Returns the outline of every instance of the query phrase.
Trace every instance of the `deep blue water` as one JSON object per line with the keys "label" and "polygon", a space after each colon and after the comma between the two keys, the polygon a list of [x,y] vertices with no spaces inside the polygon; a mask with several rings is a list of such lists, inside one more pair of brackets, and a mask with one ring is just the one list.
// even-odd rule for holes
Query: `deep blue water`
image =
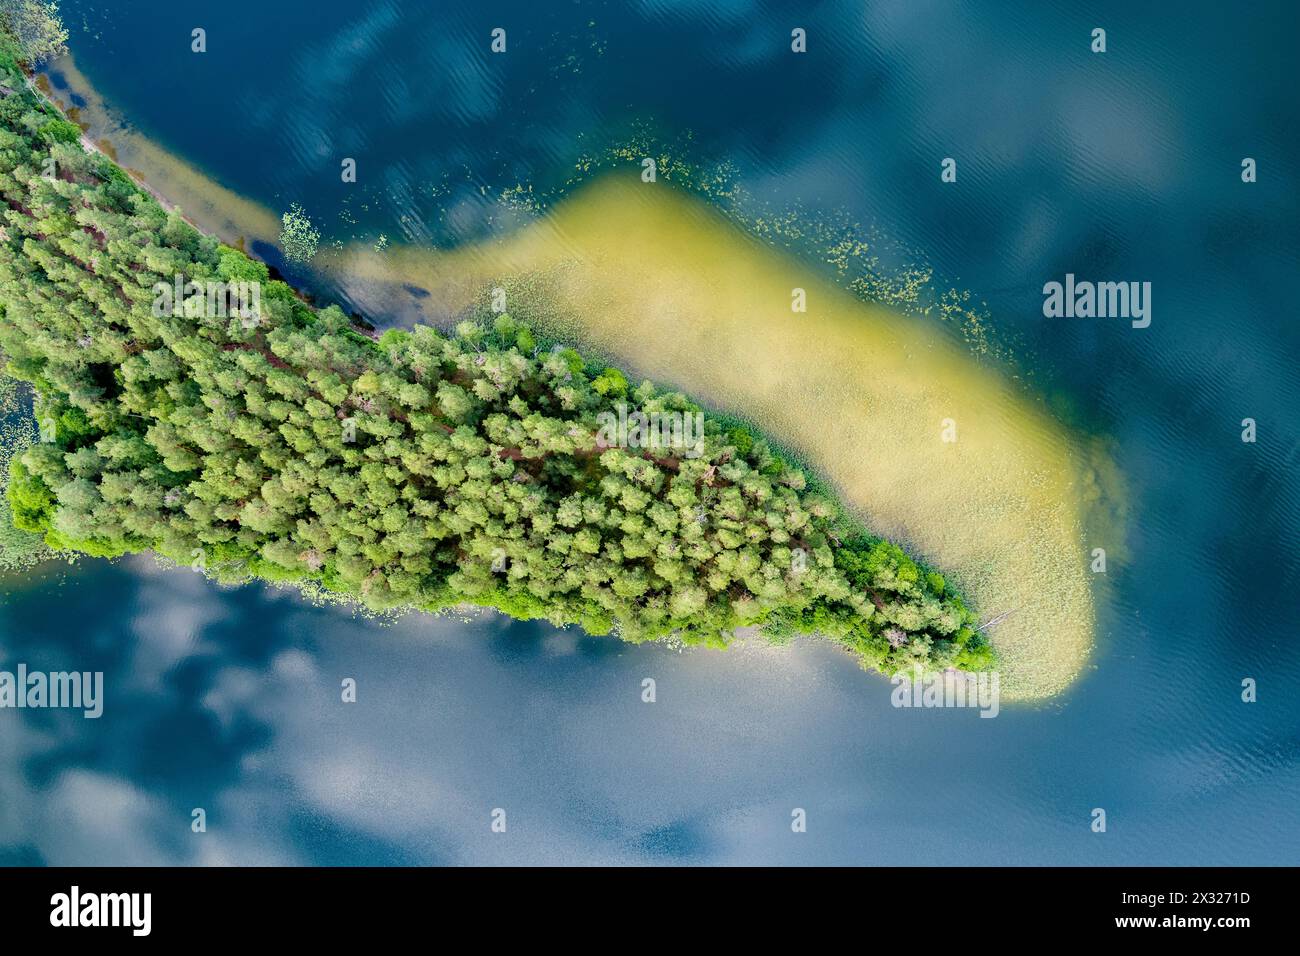
{"label": "deep blue water", "polygon": [[[730,162],[754,202],[867,224],[892,241],[899,267],[921,260],[981,302],[994,334],[1075,429],[1107,438],[1128,488],[1128,546],[1099,591],[1096,666],[1052,705],[1007,708],[993,721],[968,712],[891,709],[887,683],[824,646],[674,653],[487,617],[472,623],[411,617],[387,627],[258,586],[226,591],[185,570],[159,571],[148,560],[96,563],[9,588],[0,607],[0,665],[105,670],[109,697],[100,721],[53,712],[0,712],[0,861],[57,863],[282,862],[1296,863],[1300,857],[1300,631],[1295,613],[1300,529],[1298,323],[1300,99],[1293,69],[1293,5],[996,3],[770,3],[451,3],[227,0],[198,12],[163,0],[62,3],[78,67],[135,126],[230,187],[279,210],[296,200],[324,219],[326,238],[361,236],[453,245],[512,227],[494,195],[518,182],[558,190],[580,156],[646,127],[707,163]],[[1042,318],[1041,284],[1066,274],[1153,282],[1153,325]],[[338,156],[358,156],[363,190],[345,193]],[[509,53],[493,60],[486,46],[493,26],[507,27]],[[808,29],[808,55],[787,52],[791,27]],[[941,157],[958,157],[958,184],[939,182]],[[1088,51],[1092,27],[1107,28],[1108,52]],[[208,30],[208,54],[189,52],[194,26]],[[357,704],[339,702],[342,678],[358,679]],[[1259,681],[1258,703],[1239,702],[1242,678]],[[208,833],[190,833],[190,810],[208,810]],[[790,832],[791,808],[807,809],[808,833]],[[1258,420],[1258,443],[1239,441],[1242,418]],[[1089,831],[1091,808],[1107,809],[1108,832]],[[1259,182],[1241,182],[1240,161],[1257,159]],[[658,702],[640,702],[642,678],[656,678]],[[507,810],[506,834],[488,828],[495,807]]]}

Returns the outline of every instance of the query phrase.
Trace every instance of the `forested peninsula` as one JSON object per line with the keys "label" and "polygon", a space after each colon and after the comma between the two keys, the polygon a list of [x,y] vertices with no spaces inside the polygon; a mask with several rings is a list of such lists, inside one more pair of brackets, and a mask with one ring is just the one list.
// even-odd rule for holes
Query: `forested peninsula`
{"label": "forested peninsula", "polygon": [[[969,609],[941,576],[860,527],[823,488],[747,426],[706,412],[681,394],[629,383],[624,373],[547,342],[507,314],[483,313],[447,335],[425,326],[376,334],[334,306],[315,310],[260,263],[200,232],[158,203],[104,156],[82,147],[80,130],[29,89],[11,56],[0,67],[0,339],[9,375],[32,384],[43,439],[12,458],[7,493],[14,524],[60,550],[109,557],[149,550],[231,582],[255,578],[313,584],[380,610],[475,605],[640,642],[675,635],[687,643],[721,645],[740,626],[756,625],[773,640],[817,632],[849,648],[868,666],[889,674],[913,666],[986,670],[995,657]],[[232,288],[255,291],[255,307],[221,308]],[[637,435],[646,420],[673,422],[657,442]]]}

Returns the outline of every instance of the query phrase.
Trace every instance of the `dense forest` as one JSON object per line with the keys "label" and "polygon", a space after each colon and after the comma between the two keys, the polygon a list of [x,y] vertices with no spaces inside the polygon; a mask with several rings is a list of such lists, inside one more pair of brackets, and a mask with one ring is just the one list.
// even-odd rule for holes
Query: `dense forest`
{"label": "dense forest", "polygon": [[[539,339],[525,324],[487,309],[446,335],[426,326],[375,334],[333,306],[315,310],[257,261],[195,230],[178,214],[165,210],[110,161],[81,144],[81,131],[30,90],[11,56],[0,63],[0,343],[9,376],[32,384],[40,439],[12,457],[7,494],[15,527],[41,535],[50,548],[107,557],[150,550],[228,581],[310,582],[378,609],[411,607],[434,610],[470,604],[635,641],[676,635],[688,643],[722,644],[739,625],[758,625],[773,639],[818,632],[854,650],[865,664],[888,673],[916,664],[977,670],[990,666],[994,655],[958,593],[892,543],[865,534],[802,470],[743,425],[707,414],[697,448],[639,447],[602,438],[602,416],[633,410],[668,417],[700,413],[691,401]],[[259,293],[255,310],[219,308],[224,290],[242,283]]]}

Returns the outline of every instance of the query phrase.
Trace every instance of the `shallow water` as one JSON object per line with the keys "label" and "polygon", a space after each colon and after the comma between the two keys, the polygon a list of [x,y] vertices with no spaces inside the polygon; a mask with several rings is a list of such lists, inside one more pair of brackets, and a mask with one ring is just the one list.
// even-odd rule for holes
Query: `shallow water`
{"label": "shallow water", "polygon": [[[104,669],[110,698],[99,722],[35,712],[0,712],[0,843],[7,859],[73,863],[196,861],[400,862],[608,861],[1295,863],[1300,845],[1295,588],[1300,337],[1289,305],[1297,264],[1297,102],[1286,64],[1294,19],[1280,3],[1236,11],[1193,3],[1173,18],[1112,3],[1082,14],[1065,4],[825,4],[810,18],[779,4],[508,5],[498,13],[512,46],[502,63],[485,53],[489,18],[471,6],[431,15],[415,4],[276,3],[274,29],[252,30],[263,7],[235,1],[205,15],[210,53],[189,53],[194,14],[155,1],[119,6],[64,1],[78,70],[147,141],[249,200],[250,243],[294,200],[318,217],[340,263],[380,235],[453,250],[511,236],[562,194],[588,158],[635,177],[635,146],[695,168],[681,178],[704,192],[714,170],[728,170],[711,200],[842,284],[869,291],[1047,401],[1079,442],[1104,441],[1128,515],[1103,582],[1093,581],[1098,644],[1083,677],[1046,705],[1005,707],[999,716],[890,708],[888,684],[820,644],[679,654],[488,618],[472,625],[413,617],[387,628],[260,587],[223,592],[187,571],[157,572],[149,561],[98,563],[9,592],[0,611],[0,663]],[[1119,320],[1044,320],[1040,287],[1065,275],[1153,282],[1153,325],[1141,331]],[[323,265],[298,277],[377,318],[407,319],[425,299],[348,273]],[[826,254],[828,223],[857,225],[872,247],[839,271]],[[338,182],[338,156],[359,156],[359,190]],[[810,30],[806,60],[786,53],[790,25]],[[531,183],[540,203],[502,203],[502,192]],[[1087,53],[1088,30],[1107,26],[1110,52]],[[948,289],[971,295],[955,313],[934,307]],[[939,158],[958,157],[958,183],[939,183]],[[192,807],[209,809],[209,833],[189,833]],[[339,680],[358,678],[358,703],[339,703]],[[1260,182],[1240,182],[1241,157],[1258,158]],[[1242,678],[1259,680],[1259,703],[1240,703]],[[1241,418],[1259,421],[1258,444],[1239,441]],[[808,833],[790,833],[791,807],[808,810]],[[507,809],[508,833],[489,832],[491,808]],[[1108,810],[1108,833],[1089,832],[1092,808]],[[657,679],[658,702],[640,703],[642,678]]]}

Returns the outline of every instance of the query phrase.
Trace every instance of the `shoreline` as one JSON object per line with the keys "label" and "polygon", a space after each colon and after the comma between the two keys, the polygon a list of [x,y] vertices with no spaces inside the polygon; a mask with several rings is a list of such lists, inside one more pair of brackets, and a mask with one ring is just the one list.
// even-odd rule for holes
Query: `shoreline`
{"label": "shoreline", "polygon": [[[129,127],[76,66],[74,55],[67,54],[26,77],[30,88],[83,130],[82,143],[122,168],[140,188],[151,195],[167,210],[176,210],[199,231],[217,236],[227,244],[248,253],[255,241],[276,244],[280,227],[279,217],[267,208],[223,186],[202,171]],[[75,105],[73,98],[81,100],[83,105]]]}
{"label": "shoreline", "polygon": [[[1002,657],[1007,699],[1042,700],[1067,689],[1087,666],[1093,647],[1094,618],[1082,528],[1087,469],[1070,435],[926,325],[863,302],[746,235],[701,203],[661,185],[657,193],[618,183],[611,174],[577,191],[548,216],[499,241],[450,251],[396,245],[381,253],[359,244],[319,252],[316,267],[337,279],[354,300],[404,326],[418,320],[439,325],[472,306],[487,286],[500,282],[537,309],[520,317],[638,373],[682,390],[710,406],[753,422],[799,455],[875,533],[904,544],[927,563],[945,569],[986,622],[1004,617],[988,634]],[[200,209],[189,221],[231,243],[265,240],[279,222],[270,211],[232,192],[118,122],[68,57],[52,65],[86,106],[73,108],[93,147],[122,166],[164,205]],[[967,427],[946,461],[934,439],[940,419],[954,417]],[[794,320],[785,313],[791,287],[804,286],[820,307]],[[653,266],[618,249],[620,243],[643,250]],[[723,369],[710,355],[747,356]],[[67,113],[57,89],[45,98]],[[791,369],[808,368],[807,378],[791,382]],[[714,318],[706,324],[684,318],[704,313]]]}

